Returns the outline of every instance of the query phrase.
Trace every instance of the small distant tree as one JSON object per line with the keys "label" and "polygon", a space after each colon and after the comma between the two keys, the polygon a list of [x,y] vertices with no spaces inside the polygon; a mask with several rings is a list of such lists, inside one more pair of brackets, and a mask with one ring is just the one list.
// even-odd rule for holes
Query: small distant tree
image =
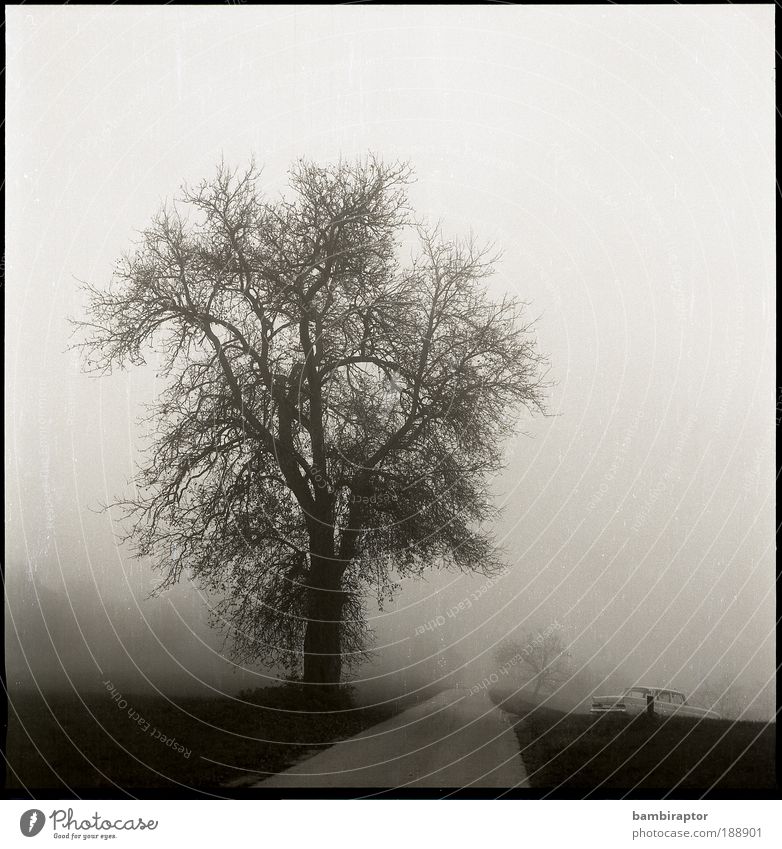
{"label": "small distant tree", "polygon": [[513,639],[504,641],[497,651],[496,658],[499,664],[508,672],[514,671],[526,680],[533,688],[533,695],[537,696],[541,691],[552,691],[570,676],[571,662],[571,655],[568,649],[564,627],[558,623],[554,623],[543,631],[529,633],[521,639]]}
{"label": "small distant tree", "polygon": [[[88,319],[81,322],[87,369],[105,371],[156,356],[162,389],[147,418],[152,439],[132,497],[124,502],[137,555],[150,558],[164,576],[161,590],[186,574],[221,598],[215,618],[230,628],[238,658],[282,663],[309,684],[323,686],[340,682],[343,658],[354,658],[363,647],[366,630],[363,602],[369,592],[386,598],[395,576],[417,576],[431,564],[487,573],[501,566],[486,524],[496,513],[486,480],[503,465],[503,440],[512,432],[520,408],[542,411],[541,362],[521,302],[509,296],[492,299],[486,286],[499,255],[471,239],[450,239],[415,222],[407,201],[410,167],[372,158],[323,166],[301,160],[291,169],[289,191],[277,200],[263,197],[254,165],[240,174],[224,167],[162,209],[119,265],[110,285],[88,286]],[[402,240],[418,244],[408,265],[399,261]]]}

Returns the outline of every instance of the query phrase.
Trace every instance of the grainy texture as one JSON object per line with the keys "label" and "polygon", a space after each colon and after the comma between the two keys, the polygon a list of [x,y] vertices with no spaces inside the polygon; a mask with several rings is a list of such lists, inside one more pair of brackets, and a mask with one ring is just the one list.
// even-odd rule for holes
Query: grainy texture
{"label": "grainy texture", "polygon": [[[306,754],[315,753],[338,739],[352,736],[364,728],[387,719],[394,712],[393,706],[350,709],[347,705],[319,704],[310,697],[305,713],[297,696],[284,688],[266,689],[250,694],[245,702],[229,698],[181,698],[172,703],[162,698],[125,696],[129,708],[123,709],[105,695],[58,696],[45,700],[31,693],[11,700],[7,754],[16,774],[6,771],[6,788],[155,788],[172,789],[197,788],[219,793],[221,784],[247,778],[256,779],[286,768]],[[160,732],[190,750],[190,758],[163,743],[127,714],[131,708]]]}
{"label": "grainy texture", "polygon": [[509,699],[500,704],[505,709],[523,717],[514,724],[532,787],[584,791],[649,789],[653,790],[682,790],[771,789],[775,787],[775,724],[673,717],[649,721],[644,715],[630,719],[610,715],[572,714],[535,706],[519,700]]}

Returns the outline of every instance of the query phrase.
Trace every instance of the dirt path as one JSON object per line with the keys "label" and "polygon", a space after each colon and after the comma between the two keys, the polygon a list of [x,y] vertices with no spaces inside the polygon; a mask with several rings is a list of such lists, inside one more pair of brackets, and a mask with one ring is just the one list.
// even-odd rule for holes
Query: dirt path
{"label": "dirt path", "polygon": [[516,736],[509,723],[508,715],[496,707],[484,692],[472,695],[466,690],[454,689],[443,692],[423,703],[307,759],[289,769],[253,786],[267,788],[339,787],[370,788],[432,787],[443,788],[481,787],[488,788],[529,787]]}

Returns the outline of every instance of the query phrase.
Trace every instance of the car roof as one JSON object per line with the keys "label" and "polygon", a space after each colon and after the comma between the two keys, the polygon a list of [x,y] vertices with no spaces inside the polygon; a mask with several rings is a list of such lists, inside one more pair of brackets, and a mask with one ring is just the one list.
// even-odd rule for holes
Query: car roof
{"label": "car roof", "polygon": [[665,687],[651,687],[643,685],[635,685],[626,689],[626,692],[630,690],[642,690],[648,692],[655,693],[666,692],[684,697],[684,694],[680,691]]}

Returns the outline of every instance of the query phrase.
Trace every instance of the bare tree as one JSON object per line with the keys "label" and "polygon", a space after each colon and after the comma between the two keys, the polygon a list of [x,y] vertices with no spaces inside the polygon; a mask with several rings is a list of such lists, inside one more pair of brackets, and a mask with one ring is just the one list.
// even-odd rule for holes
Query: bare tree
{"label": "bare tree", "polygon": [[498,647],[496,658],[506,673],[515,670],[520,674],[527,677],[527,683],[533,684],[533,695],[537,696],[541,690],[553,690],[570,676],[571,655],[566,645],[564,627],[555,622],[543,631],[535,633],[529,633],[520,640],[506,640]]}
{"label": "bare tree", "polygon": [[[502,466],[502,440],[511,432],[518,409],[542,410],[541,360],[517,299],[491,300],[485,284],[498,258],[491,250],[412,223],[406,192],[410,168],[369,159],[323,167],[301,160],[291,169],[289,192],[275,201],[262,197],[254,164],[241,174],[225,167],[160,210],[134,250],[122,258],[108,288],[88,286],[88,321],[79,322],[88,371],[142,363],[154,351],[166,386],[146,418],[152,442],[133,498],[124,502],[137,555],[150,557],[164,575],[161,590],[188,572],[203,586],[220,594],[214,615],[229,626],[237,657],[281,663],[308,683],[321,685],[340,681],[343,658],[354,658],[365,647],[364,599],[369,591],[386,598],[393,589],[392,576],[418,575],[430,564],[490,572],[499,564],[486,524],[494,515],[486,478]],[[405,268],[398,259],[403,235],[417,240],[417,254]]]}

